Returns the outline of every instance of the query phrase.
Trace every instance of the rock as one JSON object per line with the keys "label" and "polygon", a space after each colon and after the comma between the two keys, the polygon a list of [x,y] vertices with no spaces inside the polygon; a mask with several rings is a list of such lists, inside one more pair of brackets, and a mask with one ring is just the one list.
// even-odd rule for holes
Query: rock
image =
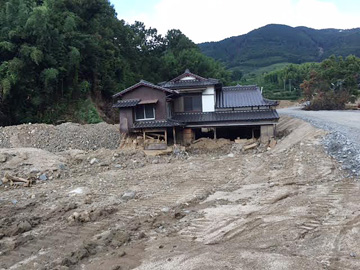
{"label": "rock", "polygon": [[158,159],[154,159],[152,162],[152,164],[158,164],[159,162],[159,160]]}
{"label": "rock", "polygon": [[0,178],[0,186],[4,185],[3,184],[2,180]]}
{"label": "rock", "polygon": [[83,194],[84,193],[84,189],[80,187],[78,188],[76,188],[69,192],[69,194]]}
{"label": "rock", "polygon": [[118,164],[117,163],[114,167],[118,169],[121,169],[122,167],[122,165]]}
{"label": "rock", "polygon": [[274,187],[275,185],[275,183],[271,182],[269,185],[269,187]]}
{"label": "rock", "polygon": [[234,154],[233,153],[229,153],[227,156],[231,158],[235,157],[234,156]]}
{"label": "rock", "polygon": [[0,163],[5,163],[6,162],[8,157],[7,156],[6,154],[0,154]]}
{"label": "rock", "polygon": [[143,232],[141,232],[138,237],[139,240],[145,238],[146,236],[147,235]]}
{"label": "rock", "polygon": [[356,254],[352,252],[351,254],[350,252],[350,256],[354,258],[356,257]]}
{"label": "rock", "polygon": [[59,166],[58,166],[60,170],[65,170],[66,169],[66,165],[64,164],[59,164]]}
{"label": "rock", "polygon": [[23,220],[25,221],[21,221],[17,226],[17,233],[21,233],[26,232],[30,230],[31,230],[32,226],[27,220]]}
{"label": "rock", "polygon": [[30,171],[30,173],[39,173],[40,171],[40,170],[34,167],[35,168],[31,168]]}
{"label": "rock", "polygon": [[275,139],[271,139],[269,145],[270,148],[274,148],[276,146],[277,142]]}
{"label": "rock", "polygon": [[100,161],[96,158],[92,158],[90,161],[91,166],[92,165],[99,162]]}
{"label": "rock", "polygon": [[88,211],[83,211],[85,212],[80,213],[80,215],[78,219],[80,222],[89,222],[90,220],[90,216]]}
{"label": "rock", "polygon": [[110,270],[119,270],[122,268],[120,267],[122,266],[118,265],[111,268],[113,269]]}
{"label": "rock", "polygon": [[15,199],[11,200],[11,201],[14,205],[18,203],[19,202]]}
{"label": "rock", "polygon": [[123,251],[119,253],[119,257],[123,257],[127,254],[125,253],[127,252]]}
{"label": "rock", "polygon": [[180,219],[184,217],[185,217],[185,213],[178,211],[174,213],[174,218],[176,219]]}
{"label": "rock", "polygon": [[79,213],[80,212],[75,212],[71,215],[68,217],[68,221],[71,222],[75,221],[80,222],[89,222],[90,220],[90,216],[88,211],[86,211]]}
{"label": "rock", "polygon": [[109,166],[111,164],[104,162],[99,164],[99,165],[103,167]]}
{"label": "rock", "polygon": [[47,181],[48,179],[47,175],[45,174],[41,174],[39,177],[40,180],[43,181]]}
{"label": "rock", "polygon": [[122,196],[122,199],[127,200],[129,200],[135,198],[136,192],[134,191],[129,191],[125,192]]}
{"label": "rock", "polygon": [[171,208],[165,207],[161,209],[161,212],[166,213],[167,213],[171,210],[169,209]]}

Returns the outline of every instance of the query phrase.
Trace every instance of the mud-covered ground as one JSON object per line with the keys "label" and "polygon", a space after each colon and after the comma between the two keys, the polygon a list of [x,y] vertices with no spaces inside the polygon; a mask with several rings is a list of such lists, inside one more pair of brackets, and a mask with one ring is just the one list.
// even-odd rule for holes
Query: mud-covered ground
{"label": "mud-covered ground", "polygon": [[226,144],[219,149],[158,157],[147,157],[142,151],[109,149],[89,150],[68,150],[61,152],[50,152],[40,149],[18,148],[0,150],[0,161],[1,177],[6,172],[22,177],[33,175],[40,180],[32,187],[11,187],[4,184],[0,187],[0,269],[204,269],[360,269],[360,211],[359,182],[341,170],[341,166],[327,154],[320,142],[325,133],[300,120],[282,116],[278,129],[281,138],[275,148],[268,150],[261,148],[243,153]]}

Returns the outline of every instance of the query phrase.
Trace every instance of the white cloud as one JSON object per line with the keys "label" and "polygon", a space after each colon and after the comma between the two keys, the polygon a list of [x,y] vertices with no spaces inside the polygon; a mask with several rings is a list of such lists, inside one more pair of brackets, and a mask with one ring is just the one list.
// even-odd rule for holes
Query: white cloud
{"label": "white cloud", "polygon": [[292,26],[306,26],[318,29],[325,28],[350,28],[359,27],[356,15],[342,14],[334,3],[315,0],[233,0],[161,0],[155,7],[152,13],[144,13],[124,19],[131,23],[136,20],[144,22],[147,27],[152,27],[157,28],[160,33],[165,34],[168,29],[179,29],[186,35],[196,43],[208,41],[217,41],[232,36],[236,36],[271,23],[285,24]]}

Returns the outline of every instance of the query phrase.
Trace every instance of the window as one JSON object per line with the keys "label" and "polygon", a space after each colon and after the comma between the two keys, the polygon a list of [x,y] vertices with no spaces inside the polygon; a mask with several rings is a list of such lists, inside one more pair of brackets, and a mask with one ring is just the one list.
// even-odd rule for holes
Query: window
{"label": "window", "polygon": [[155,119],[155,109],[153,104],[145,104],[147,105],[142,105],[136,106],[135,113],[135,119],[138,120],[151,120]]}
{"label": "window", "polygon": [[187,112],[201,112],[202,110],[202,96],[200,95],[196,95],[192,96],[184,96],[184,111]]}

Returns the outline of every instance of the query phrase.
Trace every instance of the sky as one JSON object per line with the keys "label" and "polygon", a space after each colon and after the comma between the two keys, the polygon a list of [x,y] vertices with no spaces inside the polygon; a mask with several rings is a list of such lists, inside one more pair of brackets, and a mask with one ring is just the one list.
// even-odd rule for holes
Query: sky
{"label": "sky", "polygon": [[294,27],[299,26],[305,26],[317,29],[330,28],[347,29],[360,27],[360,0],[110,0],[117,12],[119,19],[123,19],[128,23],[132,23],[135,21],[140,21],[145,23],[146,27],[156,28],[160,34],[164,34],[171,29],[179,29],[187,36],[196,43],[211,41],[218,41],[233,36],[245,34],[253,30],[272,23],[289,25]]}

